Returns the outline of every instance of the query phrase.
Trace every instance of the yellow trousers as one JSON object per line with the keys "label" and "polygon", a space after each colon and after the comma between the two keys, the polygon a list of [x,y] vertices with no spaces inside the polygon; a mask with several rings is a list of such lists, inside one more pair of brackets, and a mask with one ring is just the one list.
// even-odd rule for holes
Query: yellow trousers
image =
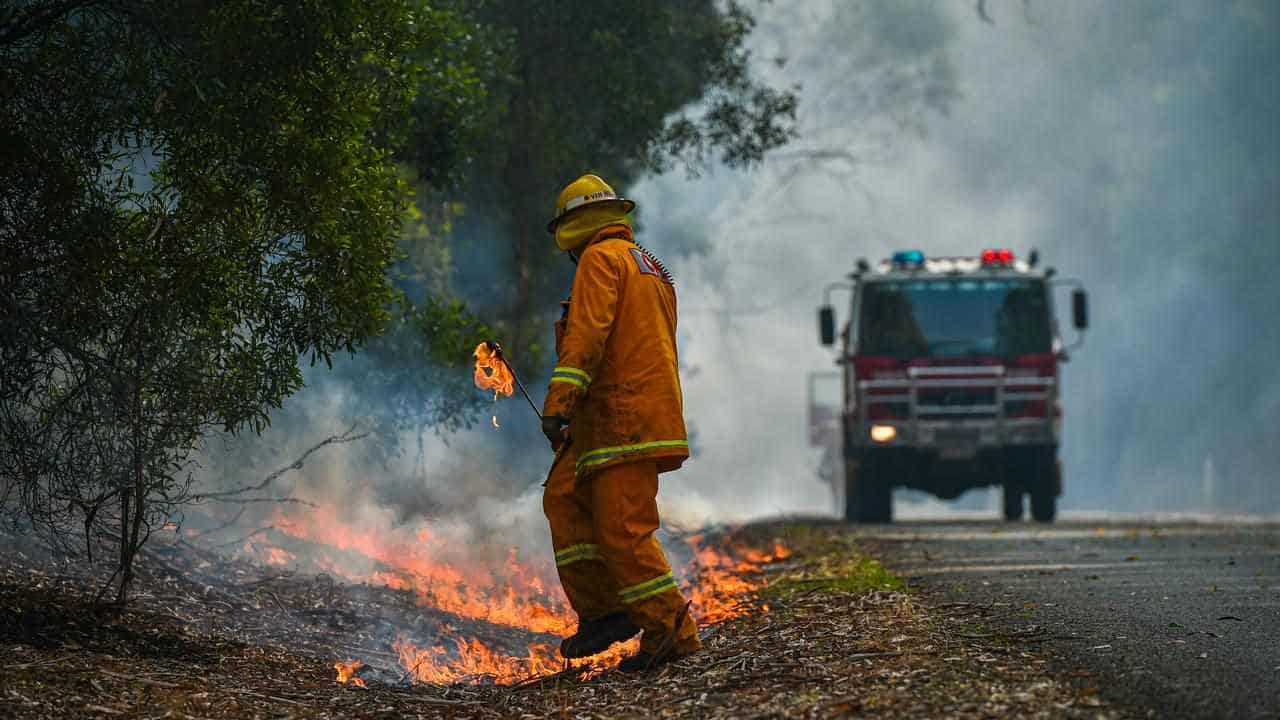
{"label": "yellow trousers", "polygon": [[[669,563],[654,535],[659,525],[656,497],[658,485],[657,464],[651,460],[610,466],[582,479],[575,477],[576,457],[571,448],[557,454],[545,486],[543,504],[550,526],[558,573],[568,600],[582,622],[622,611],[642,630],[641,651],[656,653],[665,638],[673,633],[676,621],[687,605],[674,580]],[[687,612],[670,649],[680,656],[700,648],[696,622]]]}

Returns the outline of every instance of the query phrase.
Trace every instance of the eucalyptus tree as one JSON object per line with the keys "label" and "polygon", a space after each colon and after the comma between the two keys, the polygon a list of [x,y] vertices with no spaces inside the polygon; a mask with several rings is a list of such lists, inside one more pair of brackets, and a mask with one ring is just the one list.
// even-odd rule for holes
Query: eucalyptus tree
{"label": "eucalyptus tree", "polygon": [[[132,560],[148,535],[188,498],[193,453],[207,431],[263,430],[271,410],[302,385],[301,363],[327,362],[336,352],[353,351],[385,329],[397,293],[388,274],[410,206],[400,150],[413,135],[416,157],[452,162],[458,155],[450,125],[464,125],[482,89],[456,50],[470,42],[471,29],[454,14],[411,0],[263,2],[256,0],[29,0],[0,9],[0,436],[0,501],[11,520],[63,542],[79,526],[90,540],[106,538],[119,547],[115,597],[124,602],[132,579]],[[424,98],[457,98],[455,112],[414,118],[415,103]]]}

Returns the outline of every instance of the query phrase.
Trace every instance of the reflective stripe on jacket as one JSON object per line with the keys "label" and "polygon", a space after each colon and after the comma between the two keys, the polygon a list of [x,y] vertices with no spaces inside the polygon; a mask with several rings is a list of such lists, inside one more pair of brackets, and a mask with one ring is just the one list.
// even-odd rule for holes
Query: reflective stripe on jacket
{"label": "reflective stripe on jacket", "polygon": [[664,272],[635,245],[629,227],[614,225],[602,229],[582,252],[574,280],[567,320],[557,346],[558,357],[544,405],[544,415],[567,417],[578,458],[577,471],[580,476],[611,465],[645,459],[656,459],[660,473],[678,468],[689,454],[677,364],[675,291]]}

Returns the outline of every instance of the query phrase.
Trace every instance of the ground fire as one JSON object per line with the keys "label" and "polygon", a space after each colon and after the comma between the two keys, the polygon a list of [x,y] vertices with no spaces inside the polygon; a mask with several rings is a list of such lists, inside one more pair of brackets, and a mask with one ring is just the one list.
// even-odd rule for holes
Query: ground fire
{"label": "ground fire", "polygon": [[[559,588],[550,552],[533,560],[521,557],[517,549],[458,540],[449,531],[431,523],[399,524],[388,521],[349,521],[337,504],[280,510],[273,519],[272,529],[307,546],[306,551],[272,546],[257,540],[242,549],[269,565],[309,563],[318,570],[348,581],[405,592],[437,622],[419,633],[400,631],[384,640],[400,664],[404,679],[435,684],[482,683],[512,684],[576,667],[585,677],[605,671],[638,650],[638,640],[618,644],[594,657],[568,663],[556,652],[559,639],[574,632],[577,620]],[[678,575],[694,616],[704,625],[719,623],[768,606],[746,602],[763,582],[763,566],[791,555],[779,542],[767,551],[736,543],[712,541],[702,534],[676,541],[684,546],[673,553]],[[474,382],[481,389],[494,392],[494,400],[512,395],[518,382],[496,343],[484,341],[474,348]],[[336,662],[337,683],[366,684],[356,673],[366,665],[359,659]]]}
{"label": "ground fire", "polygon": [[345,684],[349,682],[360,687],[366,687],[366,682],[355,674],[363,667],[363,662],[355,659],[350,661],[340,661],[335,663],[334,666],[337,673],[337,682]]}
{"label": "ground fire", "polygon": [[[413,593],[419,606],[457,619],[426,638],[400,634],[389,641],[405,678],[428,683],[516,683],[570,668],[557,653],[554,640],[574,631],[575,617],[558,589],[550,557],[529,562],[513,548],[496,549],[486,555],[469,548],[465,559],[427,524],[374,530],[345,522],[336,506],[283,512],[272,521],[276,531],[321,549],[315,562],[333,575],[354,583],[365,583]],[[744,601],[763,583],[762,566],[791,555],[781,543],[765,551],[735,543],[720,544],[698,534],[681,540],[688,550],[673,555],[690,558],[678,569],[694,615],[706,626],[746,614],[753,606]],[[506,628],[513,637],[542,636],[546,641],[530,642],[521,654],[474,636],[467,626],[470,620],[491,628]],[[589,676],[606,670],[637,649],[635,640],[573,665]],[[364,684],[355,674],[364,664],[359,660],[335,663],[338,682]],[[369,561],[367,570],[353,570],[350,563],[336,560],[339,554],[361,556]],[[258,545],[257,556],[263,558],[280,558],[283,549]],[[323,557],[325,548],[332,548],[332,557]]]}

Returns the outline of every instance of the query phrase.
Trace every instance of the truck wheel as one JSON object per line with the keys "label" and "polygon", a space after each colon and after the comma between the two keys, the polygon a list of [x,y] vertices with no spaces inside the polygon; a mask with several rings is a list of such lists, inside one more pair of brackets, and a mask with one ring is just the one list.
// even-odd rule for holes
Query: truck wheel
{"label": "truck wheel", "polygon": [[1043,523],[1052,523],[1056,515],[1056,496],[1051,477],[1039,478],[1032,490],[1031,495],[1031,513],[1034,520]]}
{"label": "truck wheel", "polygon": [[1034,456],[1034,475],[1030,477],[1031,515],[1035,521],[1043,523],[1052,523],[1056,515],[1056,501],[1059,486],[1057,471],[1056,448],[1051,446],[1038,449]]}
{"label": "truck wheel", "polygon": [[1024,493],[1021,487],[1011,482],[1006,482],[1003,487],[1003,507],[1004,517],[1006,521],[1014,522],[1019,521],[1023,518],[1024,508]]}
{"label": "truck wheel", "polygon": [[859,505],[857,501],[857,494],[858,478],[860,470],[860,460],[849,458],[845,463],[843,502],[843,515],[846,522],[853,523],[859,521]]}
{"label": "truck wheel", "polygon": [[846,462],[845,505],[845,518],[847,522],[866,523],[888,523],[892,521],[892,492],[884,461],[875,453],[863,453],[856,461]]}

